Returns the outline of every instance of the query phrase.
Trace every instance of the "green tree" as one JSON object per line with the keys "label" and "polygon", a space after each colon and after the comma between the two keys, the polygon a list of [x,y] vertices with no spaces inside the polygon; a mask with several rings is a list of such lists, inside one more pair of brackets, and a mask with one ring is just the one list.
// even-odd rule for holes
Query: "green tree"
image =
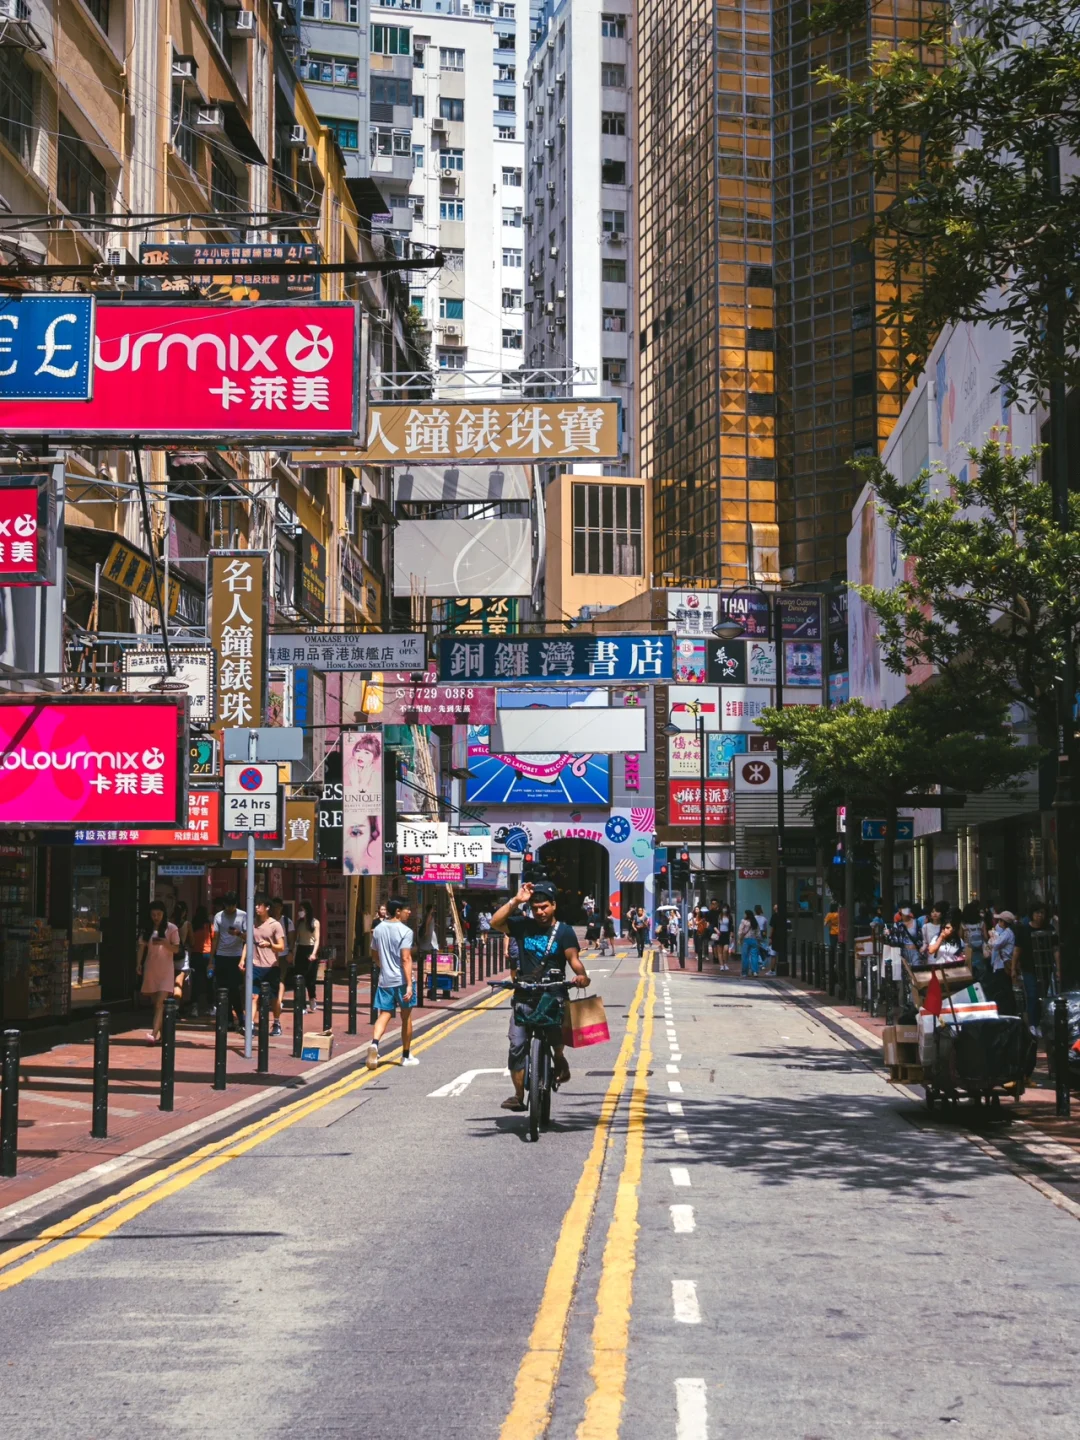
{"label": "green tree", "polygon": [[[1009,330],[1015,345],[1002,376],[1010,395],[1044,395],[1052,378],[1080,384],[1080,308],[1064,304],[1064,286],[1080,274],[1080,187],[1074,179],[1056,184],[1059,150],[1080,151],[1080,37],[1075,0],[956,0],[952,5],[929,8],[918,42],[875,46],[866,72],[853,80],[822,67],[815,75],[843,103],[830,128],[833,155],[869,155],[880,180],[900,183],[895,201],[875,216],[871,229],[878,254],[890,260],[905,281],[881,319],[900,328],[905,364],[916,375],[943,325],[961,320],[984,321]],[[828,0],[814,11],[817,28],[859,28],[875,0]],[[1061,341],[1046,326],[1047,310],[1056,303],[1064,315],[1064,363],[1055,352]]]}
{"label": "green tree", "polygon": [[857,699],[831,708],[796,707],[767,711],[758,723],[766,735],[783,745],[785,761],[801,771],[793,791],[809,800],[817,829],[823,836],[833,831],[836,807],[847,804],[853,814],[887,820],[881,878],[882,901],[887,915],[894,909],[893,868],[896,817],[905,796],[939,785],[966,793],[1008,788],[1031,769],[1031,750],[1021,747],[1007,720],[1005,699],[984,685],[956,685],[939,678],[912,691],[903,703],[891,710],[873,710]]}

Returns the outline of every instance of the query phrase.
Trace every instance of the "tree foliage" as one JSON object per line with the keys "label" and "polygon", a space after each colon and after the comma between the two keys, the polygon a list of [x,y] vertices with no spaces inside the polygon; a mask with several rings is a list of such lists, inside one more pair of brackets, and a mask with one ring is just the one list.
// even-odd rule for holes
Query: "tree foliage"
{"label": "tree foliage", "polygon": [[[1055,194],[1051,156],[1061,151],[1080,151],[1080,35],[1075,0],[959,0],[931,11],[918,42],[875,45],[866,71],[851,79],[822,67],[815,77],[843,97],[843,111],[830,126],[832,153],[869,155],[879,182],[900,183],[894,202],[878,211],[871,228],[878,253],[888,257],[905,280],[883,320],[899,327],[909,372],[917,373],[942,327],[954,321],[984,321],[1010,330],[1015,348],[1001,375],[1010,397],[1043,395],[1056,364],[1044,325],[1047,305],[1061,299],[1080,271],[1080,183],[1069,177]],[[1069,304],[1065,328],[1067,383],[1080,384],[1080,310]],[[833,0],[818,8],[817,22],[851,25],[868,10],[847,0]]]}

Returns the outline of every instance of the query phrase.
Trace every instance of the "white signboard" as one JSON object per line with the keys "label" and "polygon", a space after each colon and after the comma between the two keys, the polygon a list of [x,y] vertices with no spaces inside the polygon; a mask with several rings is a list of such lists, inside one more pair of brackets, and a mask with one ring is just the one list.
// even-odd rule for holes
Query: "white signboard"
{"label": "white signboard", "polygon": [[436,857],[441,863],[490,864],[492,860],[492,841],[489,833],[485,835],[453,834],[448,835],[448,847],[446,852]]}
{"label": "white signboard", "polygon": [[447,823],[434,821],[416,822],[405,822],[399,821],[397,825],[397,855],[446,856],[448,848],[448,835],[449,827]]}
{"label": "white signboard", "polygon": [[419,634],[373,634],[342,632],[313,634],[298,633],[274,633],[269,636],[269,664],[273,666],[292,666],[338,672],[383,670],[398,671],[424,671],[426,667],[426,638]]}
{"label": "white signboard", "polygon": [[718,619],[719,598],[717,592],[694,590],[667,590],[667,615],[668,629],[682,635],[709,636]]}
{"label": "white signboard", "polygon": [[279,783],[279,766],[275,763],[268,764],[246,763],[227,763],[224,768],[224,787],[226,795],[232,794],[245,795],[261,795],[276,794]]}
{"label": "white signboard", "polygon": [[581,708],[553,710],[499,708],[496,725],[491,728],[490,747],[492,753],[523,755],[559,752],[568,754],[639,753],[646,751],[646,713],[644,709],[607,709]]}
{"label": "white signboard", "polygon": [[749,685],[762,685],[773,686],[776,682],[776,651],[774,642],[751,638],[746,641],[746,680]]}
{"label": "white signboard", "polygon": [[[720,700],[721,692],[718,687],[685,685],[669,687],[667,693],[671,723],[681,730],[696,731],[699,705],[706,732],[720,730]],[[725,686],[724,694],[730,693]]]}
{"label": "white signboard", "polygon": [[757,721],[772,702],[772,691],[763,687],[747,687],[725,686],[720,690],[720,728],[729,732],[754,732],[757,728]]}
{"label": "white signboard", "polygon": [[189,718],[194,725],[209,726],[213,719],[214,652],[209,649],[197,650],[172,648],[173,675],[168,676],[163,648],[158,647],[152,650],[126,650],[122,662],[124,690],[128,693],[174,693],[155,689],[160,680],[185,687],[189,698]]}
{"label": "white signboard", "polygon": [[227,836],[247,832],[276,834],[279,827],[278,794],[276,787],[267,794],[226,793],[224,797],[224,829]]}

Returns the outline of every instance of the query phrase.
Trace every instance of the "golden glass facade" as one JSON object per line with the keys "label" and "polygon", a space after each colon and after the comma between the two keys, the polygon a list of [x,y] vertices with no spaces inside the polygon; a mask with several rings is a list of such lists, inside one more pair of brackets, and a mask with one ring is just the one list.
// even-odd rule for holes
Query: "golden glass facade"
{"label": "golden glass facade", "polygon": [[771,15],[767,0],[717,6],[707,0],[688,0],[677,5],[641,4],[638,15],[638,213],[640,292],[641,473],[654,482],[654,574],[657,585],[709,586],[745,582],[751,575],[752,525],[776,525],[776,414],[772,254]]}

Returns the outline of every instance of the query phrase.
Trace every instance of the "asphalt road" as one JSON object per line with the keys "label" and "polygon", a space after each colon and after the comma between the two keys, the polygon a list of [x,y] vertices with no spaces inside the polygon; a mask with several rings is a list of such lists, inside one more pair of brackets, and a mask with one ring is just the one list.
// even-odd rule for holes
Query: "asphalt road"
{"label": "asphalt road", "polygon": [[5,1438],[99,1440],[145,1432],[190,1437],[345,1437],[594,1440],[758,1440],[957,1436],[1033,1440],[1072,1432],[1080,1313],[1079,1222],[949,1125],[924,1125],[919,1109],[791,1000],[762,981],[640,974],[637,957],[597,961],[613,1042],[571,1055],[573,1082],[555,1097],[555,1125],[534,1147],[498,1102],[505,1097],[505,1004],[447,1024],[421,1043],[419,1067],[357,1075],[152,1180],[67,1233],[0,1253],[0,1390]]}

